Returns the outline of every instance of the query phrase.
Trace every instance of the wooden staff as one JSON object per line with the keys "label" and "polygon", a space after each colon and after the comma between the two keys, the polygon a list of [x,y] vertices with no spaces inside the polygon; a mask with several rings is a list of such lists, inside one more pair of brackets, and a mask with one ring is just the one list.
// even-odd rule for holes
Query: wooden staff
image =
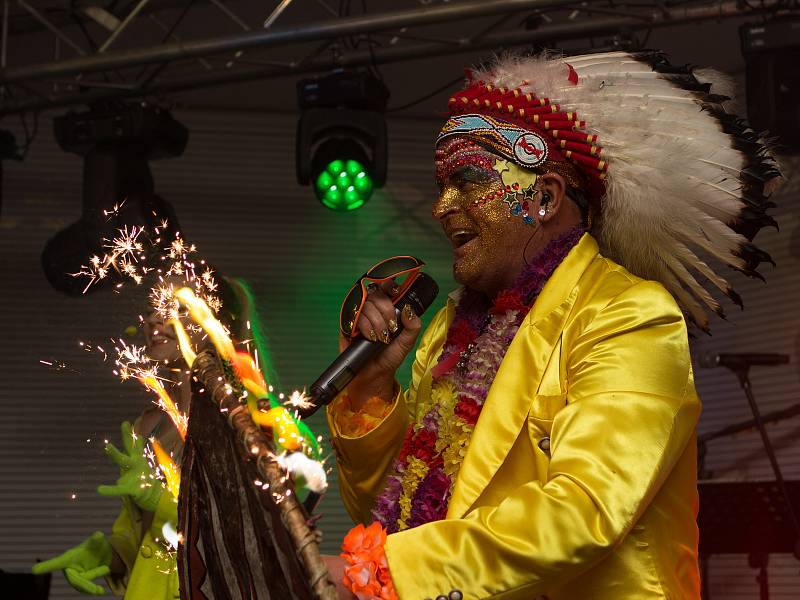
{"label": "wooden staff", "polygon": [[330,580],[328,571],[318,549],[319,535],[308,526],[308,517],[295,494],[293,483],[288,475],[275,460],[274,446],[268,436],[252,421],[247,406],[241,403],[237,394],[231,393],[217,356],[207,349],[199,354],[193,364],[193,376],[201,390],[227,418],[228,423],[235,433],[236,440],[241,443],[245,454],[255,464],[258,474],[268,484],[272,499],[278,507],[282,522],[289,533],[297,554],[307,573],[313,592],[319,600],[338,600],[338,595],[335,586]]}

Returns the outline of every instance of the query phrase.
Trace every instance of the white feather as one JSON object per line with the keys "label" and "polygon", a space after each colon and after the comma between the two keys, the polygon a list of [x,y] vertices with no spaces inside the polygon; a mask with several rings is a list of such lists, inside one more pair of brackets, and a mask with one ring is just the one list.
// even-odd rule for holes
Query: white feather
{"label": "white feather", "polygon": [[295,452],[287,455],[279,455],[276,460],[287,471],[303,478],[308,489],[319,494],[327,488],[327,482],[325,470],[321,463],[310,458],[301,452]]}
{"label": "white feather", "polygon": [[[724,132],[718,120],[701,104],[697,93],[683,89],[627,52],[613,52],[566,58],[548,53],[537,57],[506,56],[474,73],[474,78],[507,88],[518,88],[559,104],[563,111],[575,111],[591,133],[597,134],[603,157],[609,164],[601,216],[595,220],[595,231],[605,253],[639,276],[660,281],[701,327],[708,324],[701,303],[712,310],[720,309],[716,301],[691,273],[694,269],[723,293],[730,293],[729,283],[696,255],[692,248],[698,248],[733,268],[745,269],[745,261],[735,254],[746,240],[729,227],[745,205],[742,199],[741,172],[748,160],[733,144],[730,136]],[[695,70],[697,80],[713,84],[712,93],[733,96],[732,80],[715,72]],[[569,64],[580,78],[577,85],[568,82]]]}

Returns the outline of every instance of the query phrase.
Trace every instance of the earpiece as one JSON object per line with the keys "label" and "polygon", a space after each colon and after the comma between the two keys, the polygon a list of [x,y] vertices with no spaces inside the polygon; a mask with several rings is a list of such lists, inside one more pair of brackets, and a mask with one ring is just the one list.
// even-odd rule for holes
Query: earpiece
{"label": "earpiece", "polygon": [[548,208],[547,207],[551,200],[551,196],[547,192],[543,192],[540,204],[540,208],[538,211],[539,216],[543,217],[547,212]]}

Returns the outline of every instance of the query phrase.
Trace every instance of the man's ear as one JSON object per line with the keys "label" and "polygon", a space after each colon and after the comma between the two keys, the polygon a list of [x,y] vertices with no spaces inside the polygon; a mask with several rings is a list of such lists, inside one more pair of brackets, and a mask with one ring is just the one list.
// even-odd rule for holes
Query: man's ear
{"label": "man's ear", "polygon": [[[539,177],[540,182],[540,192],[537,196],[535,204],[535,218],[542,223],[550,220],[556,217],[561,209],[566,197],[566,183],[563,177],[556,173],[547,172]],[[541,213],[541,209],[544,209],[544,214]]]}

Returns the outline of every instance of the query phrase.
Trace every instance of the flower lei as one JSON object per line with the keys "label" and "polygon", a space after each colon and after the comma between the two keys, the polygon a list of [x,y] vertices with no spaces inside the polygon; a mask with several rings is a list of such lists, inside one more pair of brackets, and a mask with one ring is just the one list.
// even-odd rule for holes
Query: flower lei
{"label": "flower lei", "polygon": [[491,303],[483,294],[467,289],[460,299],[453,322],[449,328],[442,353],[432,373],[431,407],[420,420],[410,426],[383,492],[377,498],[373,514],[377,521],[391,533],[445,518],[453,486],[470,442],[471,435],[500,364],[521,323],[549,277],[583,235],[585,228],[577,227],[549,243],[533,263],[523,270],[512,287],[499,293]]}

